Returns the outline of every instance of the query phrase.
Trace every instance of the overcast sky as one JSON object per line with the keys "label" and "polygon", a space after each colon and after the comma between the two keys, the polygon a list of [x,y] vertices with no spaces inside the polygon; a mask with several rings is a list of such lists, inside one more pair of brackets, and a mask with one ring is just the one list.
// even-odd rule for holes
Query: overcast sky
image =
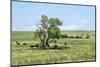
{"label": "overcast sky", "polygon": [[36,30],[41,17],[42,14],[43,16],[43,14],[49,17],[49,18],[52,17],[56,17],[60,19],[63,23],[63,25],[59,27],[62,30],[95,30],[95,7],[93,6],[86,6],[72,5],[68,5],[54,4],[38,3],[22,2],[18,2],[14,1],[13,3],[12,1],[12,30],[15,31],[32,31]]}

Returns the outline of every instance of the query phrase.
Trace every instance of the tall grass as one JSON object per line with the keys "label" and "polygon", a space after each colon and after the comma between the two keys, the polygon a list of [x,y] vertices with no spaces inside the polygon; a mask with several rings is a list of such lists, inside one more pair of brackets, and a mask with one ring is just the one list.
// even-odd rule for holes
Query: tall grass
{"label": "tall grass", "polygon": [[[34,38],[34,33],[32,32],[12,32],[13,36],[12,37],[12,65],[22,65],[37,64],[41,64],[56,63],[71,62],[87,61],[93,61],[97,60],[95,58],[95,33],[93,32],[81,32],[83,31],[79,32],[80,31],[76,32],[78,31],[74,32],[76,31],[72,32],[71,31],[67,32],[62,32],[62,34],[75,35],[78,33],[79,34],[83,33],[86,34],[88,33],[90,35],[90,39],[77,39],[63,38],[59,39],[56,44],[59,46],[64,46],[64,42],[66,42],[66,41],[70,43],[67,45],[65,45],[71,47],[71,48],[60,50],[53,50],[55,49],[49,50],[51,49],[43,50],[34,50],[29,47],[29,45],[36,45],[34,44],[38,43],[38,39],[36,38]],[[20,45],[16,45],[16,41],[17,41],[21,43]],[[26,45],[22,45],[23,42],[25,42],[28,44]],[[50,43],[50,46],[55,45],[55,43]]]}

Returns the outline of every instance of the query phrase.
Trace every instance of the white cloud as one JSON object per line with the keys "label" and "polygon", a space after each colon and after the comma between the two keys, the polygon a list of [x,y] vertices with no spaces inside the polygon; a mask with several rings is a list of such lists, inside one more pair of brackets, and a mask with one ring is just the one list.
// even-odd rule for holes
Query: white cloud
{"label": "white cloud", "polygon": [[90,22],[86,19],[83,19],[79,21],[83,23],[87,23]]}
{"label": "white cloud", "polygon": [[[60,26],[59,28],[62,30],[84,30],[85,26],[81,25],[68,25],[66,26]],[[39,27],[37,26],[33,26],[31,27],[21,28],[17,28],[12,31],[34,31]]]}
{"label": "white cloud", "polygon": [[39,27],[35,26],[31,26],[33,27],[27,27],[22,30],[24,31],[34,31]]}
{"label": "white cloud", "polygon": [[78,21],[79,23],[76,22],[76,24],[74,24],[62,26],[58,27],[62,30],[87,30],[86,27],[88,23],[89,25],[89,20],[87,19],[82,19]]}
{"label": "white cloud", "polygon": [[34,31],[39,27],[35,26],[30,26],[32,27],[20,28],[13,29],[13,31]]}
{"label": "white cloud", "polygon": [[91,22],[87,19],[83,19],[79,20],[80,23],[78,24],[85,25],[89,25],[90,23]]}
{"label": "white cloud", "polygon": [[58,27],[62,30],[84,30],[84,26],[82,25],[69,25],[68,26],[64,26]]}

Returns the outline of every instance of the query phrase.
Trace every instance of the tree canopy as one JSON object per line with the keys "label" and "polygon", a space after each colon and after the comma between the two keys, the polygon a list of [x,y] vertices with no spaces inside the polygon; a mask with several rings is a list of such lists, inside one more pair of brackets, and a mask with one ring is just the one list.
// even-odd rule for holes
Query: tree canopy
{"label": "tree canopy", "polygon": [[50,37],[56,38],[59,37],[60,31],[59,27],[57,27],[62,25],[62,22],[57,18],[49,18],[45,15],[42,15],[40,20],[41,22],[39,25],[41,26],[37,29],[35,33],[38,38],[39,38],[40,42],[40,48],[44,48],[45,49],[50,47],[49,42]]}

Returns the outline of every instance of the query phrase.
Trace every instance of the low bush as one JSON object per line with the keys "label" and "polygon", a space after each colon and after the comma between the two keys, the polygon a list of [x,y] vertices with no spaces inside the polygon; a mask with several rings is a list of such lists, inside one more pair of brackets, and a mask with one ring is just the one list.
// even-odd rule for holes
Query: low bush
{"label": "low bush", "polygon": [[27,45],[27,43],[23,43],[23,45]]}
{"label": "low bush", "polygon": [[82,38],[82,36],[78,36],[77,34],[76,38]]}
{"label": "low bush", "polygon": [[65,42],[64,41],[64,45],[67,45],[69,43]]}
{"label": "low bush", "polygon": [[35,44],[37,45],[34,45],[34,47],[39,47],[39,44]]}
{"label": "low bush", "polygon": [[67,38],[76,38],[74,36],[70,36]]}
{"label": "low bush", "polygon": [[63,38],[68,38],[68,35],[61,35],[58,37]]}
{"label": "low bush", "polygon": [[54,43],[57,43],[57,40],[54,40]]}
{"label": "low bush", "polygon": [[30,45],[30,47],[35,47],[32,45]]}

